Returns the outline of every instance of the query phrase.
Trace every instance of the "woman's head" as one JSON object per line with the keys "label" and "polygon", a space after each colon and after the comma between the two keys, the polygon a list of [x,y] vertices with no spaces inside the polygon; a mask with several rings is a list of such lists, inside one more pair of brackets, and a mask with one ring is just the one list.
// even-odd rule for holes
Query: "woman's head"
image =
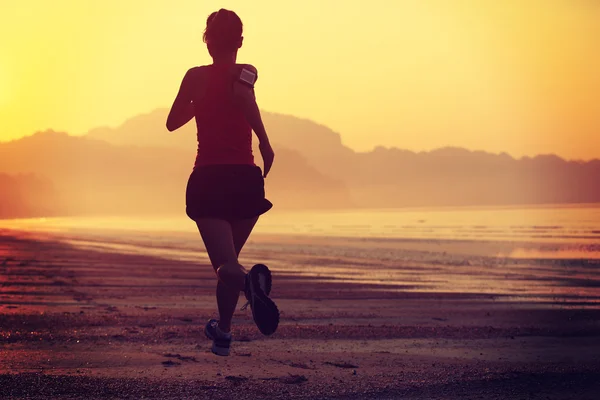
{"label": "woman's head", "polygon": [[208,18],[206,28],[204,32],[203,39],[207,46],[212,57],[226,55],[234,52],[241,47],[243,38],[242,36],[243,26],[241,20],[235,12],[221,8],[220,10],[211,14]]}

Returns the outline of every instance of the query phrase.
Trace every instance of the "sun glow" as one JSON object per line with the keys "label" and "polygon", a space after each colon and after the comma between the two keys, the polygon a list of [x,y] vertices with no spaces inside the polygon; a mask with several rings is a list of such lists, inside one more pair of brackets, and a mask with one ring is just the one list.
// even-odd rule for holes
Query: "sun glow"
{"label": "sun glow", "polygon": [[4,66],[0,64],[0,107],[6,106],[9,102],[11,98],[11,89],[9,85],[10,81],[8,74]]}
{"label": "sun glow", "polygon": [[600,157],[600,143],[595,139],[600,125],[600,97],[599,8],[595,1],[539,0],[482,0],[372,1],[348,0],[344,2],[313,0],[299,2],[227,0],[179,1],[109,0],[94,2],[72,0],[3,1],[0,24],[0,141],[10,140],[50,128],[80,135],[97,126],[116,126],[137,115],[170,105],[183,75],[188,67],[211,62],[201,38],[207,14],[223,6],[238,12],[244,23],[244,44],[238,61],[252,63],[259,69],[257,95],[262,109],[312,119],[339,132],[345,145],[364,152],[380,144],[418,151],[450,146],[512,154],[516,156],[555,153],[563,157],[588,159]]}

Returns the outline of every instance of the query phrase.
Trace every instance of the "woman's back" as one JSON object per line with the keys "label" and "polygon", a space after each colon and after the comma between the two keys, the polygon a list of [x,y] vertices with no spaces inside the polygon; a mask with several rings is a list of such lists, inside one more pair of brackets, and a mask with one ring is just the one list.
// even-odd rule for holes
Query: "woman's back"
{"label": "woman's back", "polygon": [[240,107],[235,104],[232,94],[232,87],[236,70],[238,66],[234,64],[214,64],[198,68],[197,74],[198,90],[194,91],[193,100],[198,140],[198,151],[195,166],[221,164],[245,164],[254,165],[252,150],[252,130]]}

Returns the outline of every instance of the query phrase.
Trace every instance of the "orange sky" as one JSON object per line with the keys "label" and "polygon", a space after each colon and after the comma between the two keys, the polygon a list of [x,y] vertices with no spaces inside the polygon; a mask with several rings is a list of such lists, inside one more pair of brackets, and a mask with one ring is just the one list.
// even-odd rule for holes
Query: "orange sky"
{"label": "orange sky", "polygon": [[301,2],[274,1],[122,0],[87,1],[75,0],[0,0],[0,140],[9,140],[48,128],[79,134],[99,125],[118,125],[131,116],[170,105],[184,73],[190,66],[211,62],[201,41],[206,15],[222,6],[237,11],[244,22],[246,40],[238,60],[258,66],[260,77],[256,88],[260,106],[266,110],[309,118],[339,131],[345,144],[357,150],[368,150],[379,144],[421,151],[449,145],[497,152],[506,151],[516,156],[553,152],[568,158],[600,158],[600,4],[594,0],[375,0],[367,1],[305,0]]}

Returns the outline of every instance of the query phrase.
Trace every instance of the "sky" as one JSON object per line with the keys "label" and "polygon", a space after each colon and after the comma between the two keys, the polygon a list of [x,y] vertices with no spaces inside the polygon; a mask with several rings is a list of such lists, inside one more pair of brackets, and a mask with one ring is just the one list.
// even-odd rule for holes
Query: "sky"
{"label": "sky", "polygon": [[186,69],[212,62],[201,39],[207,15],[222,7],[237,11],[244,23],[244,44],[237,61],[254,65],[260,70],[256,90],[261,109],[311,119],[340,133],[343,143],[357,151],[368,151],[376,146],[397,147],[418,152],[451,145],[517,156],[553,153],[569,159],[600,159],[600,0],[308,0],[298,1],[260,0],[254,1],[170,0],[0,0],[0,141],[12,140],[47,128],[80,135],[97,126],[117,126],[133,116],[171,105]]}

